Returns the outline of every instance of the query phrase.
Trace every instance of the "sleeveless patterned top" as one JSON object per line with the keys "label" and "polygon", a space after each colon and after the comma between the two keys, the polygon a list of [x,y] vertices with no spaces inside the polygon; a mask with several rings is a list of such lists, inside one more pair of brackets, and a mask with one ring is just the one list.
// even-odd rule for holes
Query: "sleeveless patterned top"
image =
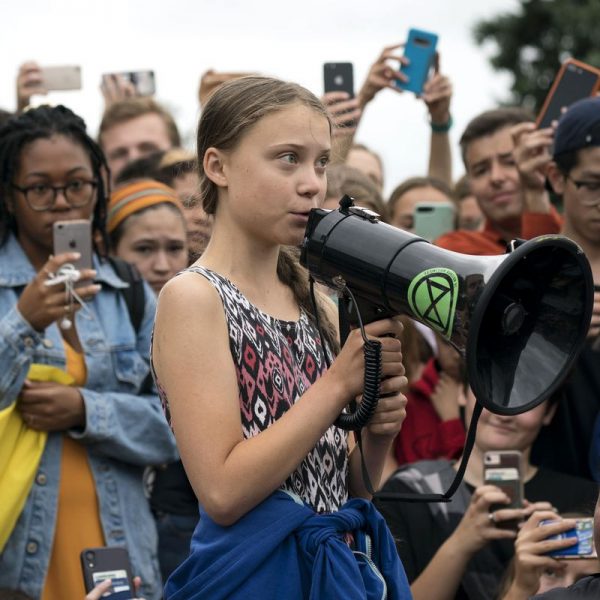
{"label": "sleeveless patterned top", "polygon": [[[216,289],[222,300],[229,332],[230,348],[237,374],[243,436],[249,438],[258,434],[279,419],[326,370],[326,364],[318,330],[303,311],[297,323],[274,318],[255,307],[231,281],[211,270],[196,265],[186,269],[205,277]],[[281,489],[294,493],[318,512],[334,512],[347,500],[348,452],[346,432],[332,425],[298,467],[282,485]],[[164,392],[159,388],[159,392],[168,415],[168,408]]]}

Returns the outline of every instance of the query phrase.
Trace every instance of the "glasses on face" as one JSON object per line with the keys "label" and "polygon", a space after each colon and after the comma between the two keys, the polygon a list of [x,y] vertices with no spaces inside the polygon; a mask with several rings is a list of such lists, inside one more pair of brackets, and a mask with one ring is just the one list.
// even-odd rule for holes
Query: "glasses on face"
{"label": "glasses on face", "polygon": [[98,182],[91,180],[73,180],[63,186],[54,186],[44,183],[37,183],[23,188],[12,183],[12,187],[23,194],[28,205],[33,211],[44,211],[52,209],[55,204],[58,193],[62,192],[67,202],[71,208],[80,208],[85,206],[90,203],[94,195]]}
{"label": "glasses on face", "polygon": [[600,206],[600,180],[577,180],[568,175],[567,177],[573,184],[577,190],[582,205],[589,207]]}

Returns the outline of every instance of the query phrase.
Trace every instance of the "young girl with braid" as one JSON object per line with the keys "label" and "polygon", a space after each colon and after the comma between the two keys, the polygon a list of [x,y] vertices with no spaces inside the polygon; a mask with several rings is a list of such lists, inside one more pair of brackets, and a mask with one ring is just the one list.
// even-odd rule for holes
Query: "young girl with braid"
{"label": "young girl with braid", "polygon": [[[162,414],[156,390],[143,384],[149,372],[150,336],[155,308],[155,296],[148,287],[140,329],[133,328],[122,290],[126,286],[103,255],[108,246],[105,228],[108,172],[102,151],[87,133],[84,122],[67,108],[42,106],[10,119],[0,130],[0,431],[0,588],[18,589],[37,600],[63,600],[85,596],[79,553],[85,548],[101,546],[125,546],[129,552],[134,572],[143,579],[141,592],[148,600],[162,597],[156,554],[156,531],[144,492],[142,477],[145,466],[175,460],[175,443]],[[76,289],[83,302],[74,301],[64,283],[53,282],[61,268],[78,257],[70,253],[53,255],[53,223],[78,219],[91,220],[94,240],[101,242],[94,253],[92,269],[81,270],[81,278],[89,281]],[[3,455],[8,439],[17,439],[10,456]]]}
{"label": "young girl with braid", "polygon": [[[301,245],[310,210],[324,202],[332,128],[322,104],[308,91],[297,85],[262,77],[247,77],[222,85],[204,107],[198,130],[198,156],[204,211],[214,216],[213,236],[199,261],[166,284],[159,297],[152,356],[155,374],[188,476],[200,502],[201,518],[192,541],[190,556],[168,580],[164,596],[170,600],[188,599],[365,598],[386,592],[388,598],[410,598],[409,589],[386,525],[371,504],[362,477],[358,447],[349,450],[347,434],[332,424],[346,405],[362,392],[364,372],[363,338],[354,330],[328,370],[324,356],[337,350],[334,331],[335,309],[324,296],[318,299],[319,322],[325,325],[326,348],[321,344],[308,291],[308,277],[287,248]],[[392,319],[367,325],[367,334],[383,344],[383,398],[362,436],[365,464],[374,487],[378,485],[384,458],[404,419],[405,397],[399,392],[405,381],[399,341],[385,334],[398,334],[400,326]]]}

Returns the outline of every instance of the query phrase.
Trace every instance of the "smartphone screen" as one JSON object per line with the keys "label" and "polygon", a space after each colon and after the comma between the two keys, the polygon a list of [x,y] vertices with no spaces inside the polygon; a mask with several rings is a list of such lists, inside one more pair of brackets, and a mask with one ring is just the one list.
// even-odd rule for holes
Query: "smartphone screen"
{"label": "smartphone screen", "polygon": [[560,118],[563,109],[568,107],[575,102],[593,95],[600,82],[600,74],[594,70],[588,70],[579,64],[568,61],[559,72],[558,79],[550,91],[543,108],[538,118],[538,128],[550,127],[552,123]]}

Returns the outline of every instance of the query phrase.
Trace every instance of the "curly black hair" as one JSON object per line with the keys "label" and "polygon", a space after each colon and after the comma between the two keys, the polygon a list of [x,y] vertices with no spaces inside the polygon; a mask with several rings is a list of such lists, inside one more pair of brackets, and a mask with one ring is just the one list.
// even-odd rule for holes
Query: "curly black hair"
{"label": "curly black hair", "polygon": [[[38,139],[47,139],[57,135],[66,136],[82,146],[89,156],[94,176],[98,183],[96,204],[94,210],[92,226],[96,238],[99,233],[104,248],[108,248],[106,229],[106,220],[107,204],[109,193],[108,184],[110,173],[105,157],[99,145],[87,132],[84,120],[69,109],[61,105],[55,107],[44,105],[9,118],[0,128],[0,246],[6,242],[9,232],[17,233],[18,229],[17,223],[8,210],[7,201],[12,193],[13,178],[19,169],[23,150],[25,146]],[[100,253],[105,254],[103,249]]]}

